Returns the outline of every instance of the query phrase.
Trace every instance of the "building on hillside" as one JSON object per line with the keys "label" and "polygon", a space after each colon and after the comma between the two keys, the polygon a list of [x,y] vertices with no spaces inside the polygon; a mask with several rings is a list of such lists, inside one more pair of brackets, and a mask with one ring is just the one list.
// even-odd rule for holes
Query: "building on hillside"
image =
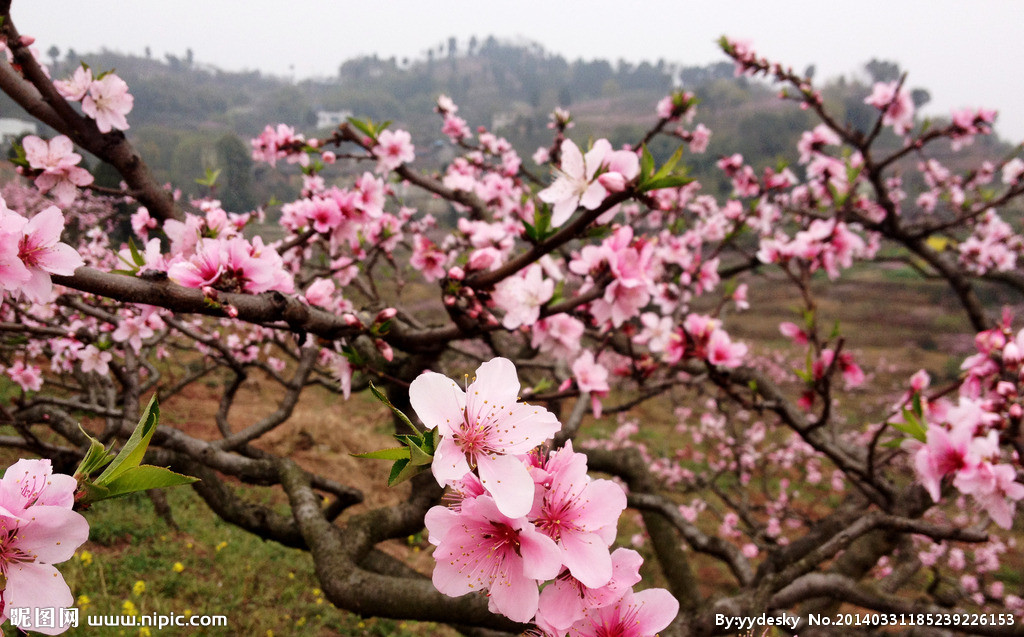
{"label": "building on hillside", "polygon": [[5,148],[12,142],[25,135],[36,134],[37,130],[36,124],[30,121],[14,118],[0,118],[0,146]]}
{"label": "building on hillside", "polygon": [[349,118],[353,116],[353,112],[348,110],[333,111],[319,110],[316,112],[317,120],[316,129],[332,129],[346,122]]}

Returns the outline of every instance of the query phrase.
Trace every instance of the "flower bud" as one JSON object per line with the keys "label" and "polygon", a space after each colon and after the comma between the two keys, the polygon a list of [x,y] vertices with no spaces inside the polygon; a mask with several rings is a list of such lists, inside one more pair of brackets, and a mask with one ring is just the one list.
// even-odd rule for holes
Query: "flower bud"
{"label": "flower bud", "polygon": [[378,338],[379,339],[375,339],[375,344],[378,350],[385,359],[389,362],[393,361],[394,355],[393,350],[390,345],[383,340]]}
{"label": "flower bud", "polygon": [[608,172],[599,176],[597,181],[607,190],[612,193],[617,193],[625,190],[627,181],[623,175],[617,172]]}
{"label": "flower bud", "polygon": [[452,280],[459,281],[463,280],[465,277],[465,272],[460,266],[454,266],[448,270],[448,278]]}

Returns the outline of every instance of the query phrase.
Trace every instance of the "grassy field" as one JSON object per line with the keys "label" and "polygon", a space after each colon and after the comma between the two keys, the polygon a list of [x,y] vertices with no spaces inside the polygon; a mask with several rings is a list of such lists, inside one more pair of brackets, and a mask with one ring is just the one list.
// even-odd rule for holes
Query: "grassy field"
{"label": "grassy field", "polygon": [[[310,555],[259,539],[218,519],[188,487],[167,492],[177,530],[155,514],[151,501],[145,495],[96,505],[87,515],[91,528],[90,539],[72,560],[60,566],[84,616],[170,614],[227,615],[228,627],[151,630],[143,628],[79,628],[71,635],[280,635],[345,636],[382,635],[412,636],[454,634],[445,627],[359,617],[333,607],[318,588]],[[891,396],[917,369],[926,368],[937,383],[954,378],[959,360],[972,350],[972,335],[947,287],[907,277],[906,271],[873,269],[854,272],[835,285],[820,280],[819,323],[829,329],[838,320],[846,335],[845,349],[854,353],[869,375],[868,390],[859,390],[845,415],[852,422],[873,422],[891,401]],[[364,490],[368,500],[355,511],[399,500],[405,493],[404,489],[385,490],[387,463],[355,459],[349,454],[387,446],[389,418],[383,407],[364,394],[345,402],[334,394],[314,389],[305,396],[291,420],[260,441],[265,448],[289,455],[308,468]],[[751,311],[726,316],[726,325],[733,337],[752,344],[757,355],[788,347],[778,331],[779,321],[800,321],[799,298],[777,288],[751,286]],[[221,383],[209,378],[162,405],[163,423],[207,439],[217,435],[213,419]],[[646,426],[638,439],[659,451],[676,420],[666,403],[643,404],[636,415]],[[274,409],[257,378],[244,385],[230,417],[237,428]],[[429,572],[428,544],[420,537],[393,543],[388,550]],[[604,436],[616,426],[612,418],[586,425],[586,435]],[[633,515],[626,516],[619,538],[625,546],[640,528]],[[284,508],[281,492],[265,488],[255,496]],[[1002,575],[1009,591],[1024,584],[1009,566]],[[712,567],[699,573],[705,582],[721,581],[722,573]],[[0,452],[0,466],[5,466],[17,456],[6,450]],[[993,297],[988,299],[996,307],[1005,300]],[[712,533],[717,522],[711,519],[706,530]]]}

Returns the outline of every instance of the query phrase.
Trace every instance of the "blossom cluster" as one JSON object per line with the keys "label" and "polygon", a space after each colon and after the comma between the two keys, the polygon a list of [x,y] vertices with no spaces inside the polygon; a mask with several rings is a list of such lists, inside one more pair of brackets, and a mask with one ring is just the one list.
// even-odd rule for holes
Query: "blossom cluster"
{"label": "blossom cluster", "polygon": [[82,64],[68,79],[54,81],[54,85],[59,93],[67,100],[81,102],[82,112],[94,120],[100,132],[108,133],[114,130],[127,130],[129,126],[126,116],[134,107],[134,97],[129,93],[129,89],[124,80],[112,72],[104,73],[94,77],[91,69]]}
{"label": "blossom cluster", "polygon": [[[78,547],[88,539],[89,527],[84,517],[72,509],[77,482],[72,476],[53,473],[50,460],[20,460],[8,468],[0,482],[0,597],[0,624],[8,619],[12,609],[29,609],[32,617],[36,608],[66,608],[73,605],[74,597],[60,573],[53,565],[70,559]],[[58,634],[67,629],[66,625],[31,627],[34,631],[46,634]]]}
{"label": "blossom cluster", "polygon": [[972,498],[1000,527],[1010,529],[1017,503],[1024,498],[1024,485],[1016,481],[1020,459],[1015,451],[1007,452],[1000,440],[1007,432],[1018,430],[1024,417],[1024,330],[1012,334],[1010,317],[1007,312],[998,326],[978,333],[975,342],[977,353],[967,358],[962,367],[965,373],[957,403],[944,398],[933,401],[921,398],[929,383],[929,376],[922,371],[912,378],[911,394],[921,401],[926,430],[922,440],[909,440],[904,444],[912,451],[915,471],[919,480],[936,503],[942,498],[942,481],[948,477],[957,491]]}
{"label": "blossom cluster", "polygon": [[69,276],[85,262],[73,247],[59,241],[64,228],[64,214],[55,206],[51,206],[28,218],[8,208],[5,200],[0,196],[0,291],[38,303],[50,302],[52,292],[51,274]]}
{"label": "blossom cluster", "polygon": [[77,165],[82,159],[79,154],[73,152],[73,144],[66,135],[58,135],[48,142],[32,134],[24,138],[22,142],[31,173],[35,175],[34,182],[37,188],[43,193],[50,192],[60,204],[65,206],[74,201],[78,194],[78,188],[93,183],[93,176],[86,170]]}
{"label": "blossom cluster", "polygon": [[555,416],[542,408],[518,402],[519,383],[513,363],[498,357],[481,365],[473,382],[464,391],[444,375],[425,371],[410,386],[410,403],[427,427],[436,427],[441,438],[431,466],[438,483],[449,488],[449,505],[433,507],[425,516],[430,542],[436,546],[433,582],[439,591],[451,596],[486,590],[491,610],[520,622],[534,622],[547,636],[585,635],[598,626],[615,625],[625,635],[653,635],[674,619],[679,603],[665,590],[650,590],[634,594],[631,589],[639,580],[640,555],[626,549],[610,551],[627,498],[621,486],[611,480],[589,478],[585,456],[572,450],[571,442],[545,456],[537,447],[561,428]]}

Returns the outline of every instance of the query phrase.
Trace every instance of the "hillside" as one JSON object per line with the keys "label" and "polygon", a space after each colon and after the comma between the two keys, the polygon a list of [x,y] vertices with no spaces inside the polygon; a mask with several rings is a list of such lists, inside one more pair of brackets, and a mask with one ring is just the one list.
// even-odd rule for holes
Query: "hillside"
{"label": "hillside", "polygon": [[[433,107],[439,93],[451,96],[472,128],[482,124],[507,137],[526,158],[539,146],[549,144],[548,115],[557,106],[570,108],[576,123],[574,137],[606,136],[615,144],[635,143],[655,119],[654,105],[675,86],[683,86],[700,97],[697,119],[714,131],[708,153],[690,158],[695,176],[706,178],[706,189],[725,194],[726,185],[712,165],[722,153],[740,152],[756,166],[795,160],[795,142],[815,122],[808,113],[778,99],[774,90],[763,82],[733,77],[733,67],[728,61],[702,67],[657,61],[635,65],[624,62],[568,60],[532,43],[503,43],[492,37],[479,41],[474,38],[463,51],[453,38],[415,61],[367,56],[342,62],[335,77],[296,82],[255,72],[228,72],[196,62],[189,53],[157,59],[103,51],[79,57],[97,71],[114,69],[127,81],[135,97],[128,134],[139,147],[158,179],[179,185],[187,195],[200,191],[194,181],[209,168],[223,168],[229,191],[218,193],[232,210],[250,208],[276,195],[280,200],[296,192],[277,172],[255,167],[248,158],[249,140],[268,124],[283,122],[307,135],[326,134],[330,128],[317,128],[318,113],[347,113],[376,120],[388,119],[411,131],[421,153],[443,139]],[[846,120],[866,129],[876,113],[862,102],[869,87],[856,81],[838,80],[825,86],[826,99]],[[78,53],[49,51],[53,77],[67,76],[79,62]],[[886,80],[901,72],[894,64],[874,60],[865,65],[866,75]],[[21,116],[20,109],[0,94],[0,116]],[[996,140],[985,140],[969,151],[995,155]],[[119,177],[97,166],[98,182],[116,184]],[[927,101],[927,91],[916,89],[915,98]],[[656,143],[651,150],[658,156],[666,151]]]}

